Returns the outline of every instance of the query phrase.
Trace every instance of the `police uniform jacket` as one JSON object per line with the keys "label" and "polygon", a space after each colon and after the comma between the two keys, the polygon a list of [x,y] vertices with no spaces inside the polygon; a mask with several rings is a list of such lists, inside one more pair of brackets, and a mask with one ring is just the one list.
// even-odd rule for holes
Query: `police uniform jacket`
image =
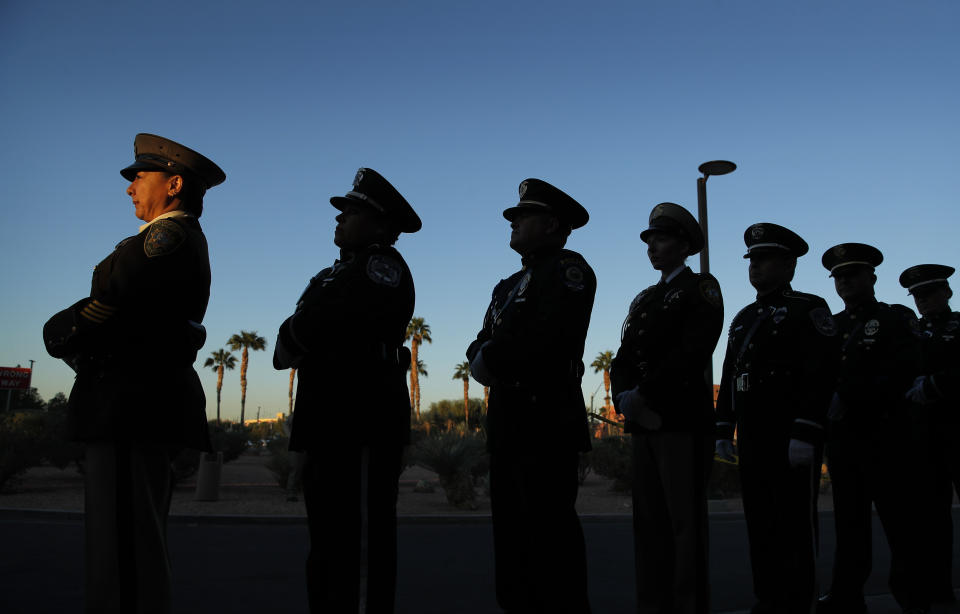
{"label": "police uniform jacket", "polygon": [[834,316],[841,333],[841,354],[836,385],[837,401],[831,409],[831,422],[835,423],[838,433],[851,427],[856,431],[880,426],[888,421],[896,410],[908,406],[904,395],[920,372],[920,355],[919,340],[916,333],[916,317],[910,309],[902,305],[890,305],[873,300],[851,310],[844,310]]}
{"label": "police uniform jacket", "polygon": [[94,268],[90,296],[52,317],[43,328],[48,353],[69,362],[78,373],[69,400],[69,429],[73,438],[83,441],[146,441],[210,450],[205,411],[205,396],[193,363],[206,335],[201,325],[208,303],[211,277],[207,243],[197,218],[189,215],[157,218],[138,234],[121,241],[112,252]]}
{"label": "police uniform jacket", "polygon": [[919,323],[922,357],[923,373],[930,376],[933,396],[936,400],[931,405],[930,418],[936,423],[945,423],[956,424],[960,423],[960,312],[946,312],[944,313],[922,318]]}
{"label": "police uniform jacket", "polygon": [[797,439],[816,444],[823,441],[827,410],[832,393],[838,346],[837,327],[824,300],[818,296],[794,291],[788,286],[760,297],[737,314],[731,324],[717,403],[717,437],[730,439],[739,422],[741,436],[748,432]]}
{"label": "police uniform jacket", "polygon": [[409,394],[404,373],[410,362],[409,352],[402,348],[407,325],[414,311],[415,291],[412,276],[403,258],[393,247],[374,245],[354,252],[342,252],[339,260],[313,277],[297,303],[295,313],[281,324],[275,351],[274,366],[279,369],[297,367],[298,385],[290,445],[293,451],[329,446],[338,441],[360,443],[391,442],[401,444],[409,440],[410,414]]}
{"label": "police uniform jacket", "polygon": [[466,352],[471,363],[482,348],[483,359],[494,379],[490,387],[487,430],[489,449],[531,450],[542,447],[560,451],[584,451],[590,448],[586,413],[581,387],[583,369],[582,356],[596,289],[596,277],[581,254],[565,249],[551,248],[523,257],[523,269],[496,284],[485,318],[483,327]]}
{"label": "police uniform jacket", "polygon": [[[667,283],[659,283],[644,290],[631,303],[622,331],[621,345],[611,366],[610,374],[613,396],[638,386],[650,409],[662,417],[662,431],[708,432],[714,429],[712,393],[705,378],[706,371],[711,367],[711,358],[722,330],[723,308],[719,284],[710,274],[695,274],[689,267],[685,268]],[[627,432],[638,430],[637,426],[628,421],[625,425]]]}

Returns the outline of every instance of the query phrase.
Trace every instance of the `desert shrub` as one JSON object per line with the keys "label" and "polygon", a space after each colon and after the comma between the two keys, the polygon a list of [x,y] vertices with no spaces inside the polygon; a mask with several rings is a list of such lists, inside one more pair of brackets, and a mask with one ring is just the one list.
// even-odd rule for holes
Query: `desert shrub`
{"label": "desert shrub", "polygon": [[612,489],[619,492],[628,492],[632,490],[634,479],[631,442],[630,438],[616,437],[607,437],[593,442],[593,449],[590,455],[590,468],[597,474],[613,480]]}
{"label": "desert shrub", "polygon": [[454,432],[446,432],[435,436],[422,439],[413,448],[413,456],[415,463],[434,471],[437,475],[449,503],[459,508],[476,509],[474,483],[472,472],[485,455],[485,446],[481,437],[472,434],[462,436]]}
{"label": "desert shrub", "polygon": [[0,490],[10,485],[15,478],[23,474],[28,469],[39,464],[43,457],[42,442],[44,434],[44,420],[41,412],[31,411],[25,411],[0,416]]}
{"label": "desert shrub", "polygon": [[591,470],[592,452],[585,452],[580,454],[578,469],[578,484],[582,486],[584,483]]}
{"label": "desert shrub", "polygon": [[708,499],[721,499],[740,496],[741,491],[739,471],[739,467],[730,463],[720,461],[714,458],[708,488]]}
{"label": "desert shrub", "polygon": [[249,437],[249,431],[247,427],[238,424],[228,423],[223,423],[219,425],[213,424],[210,425],[210,434],[213,450],[223,452],[225,463],[235,460],[246,450]]}
{"label": "desert shrub", "polygon": [[265,464],[266,468],[273,474],[278,484],[282,488],[286,490],[290,474],[293,470],[293,461],[288,449],[289,439],[284,436],[280,436],[273,439],[267,443],[267,449],[270,453],[270,457]]}

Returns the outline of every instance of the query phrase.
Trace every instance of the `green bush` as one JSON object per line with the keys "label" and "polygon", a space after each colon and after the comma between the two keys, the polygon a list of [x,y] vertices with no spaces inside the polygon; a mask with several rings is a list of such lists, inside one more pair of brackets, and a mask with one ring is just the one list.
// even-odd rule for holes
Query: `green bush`
{"label": "green bush", "polygon": [[412,451],[414,462],[437,473],[441,486],[444,490],[448,502],[455,507],[469,509],[476,509],[473,471],[482,461],[485,455],[485,445],[482,437],[473,434],[461,435],[454,432],[446,432],[433,437],[424,438],[417,442]]}
{"label": "green bush", "polygon": [[632,458],[632,443],[629,438],[621,437],[607,437],[593,442],[593,449],[590,453],[590,468],[597,474],[613,480],[612,489],[619,492],[629,492],[633,489],[634,477]]}

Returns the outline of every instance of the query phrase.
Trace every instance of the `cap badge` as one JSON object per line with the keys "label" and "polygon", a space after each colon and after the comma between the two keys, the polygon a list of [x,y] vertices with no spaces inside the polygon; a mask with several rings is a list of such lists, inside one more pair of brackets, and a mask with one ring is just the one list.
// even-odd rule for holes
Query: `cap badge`
{"label": "cap badge", "polygon": [[354,179],[353,184],[354,188],[357,188],[362,181],[364,176],[364,169],[360,168],[357,172]]}
{"label": "cap badge", "polygon": [[846,248],[842,246],[838,246],[834,248],[834,254],[838,257],[843,257],[846,253]]}
{"label": "cap badge", "polygon": [[755,240],[759,240],[764,234],[765,230],[762,225],[757,225],[753,227],[751,233],[751,237]]}
{"label": "cap badge", "polygon": [[520,184],[519,191],[519,196],[522,200],[524,198],[528,188],[528,183],[529,182],[525,181]]}

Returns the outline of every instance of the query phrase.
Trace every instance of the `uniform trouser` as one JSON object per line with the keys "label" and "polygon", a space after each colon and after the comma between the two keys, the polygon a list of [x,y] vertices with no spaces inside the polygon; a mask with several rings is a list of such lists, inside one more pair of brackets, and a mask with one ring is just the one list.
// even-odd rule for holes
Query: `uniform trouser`
{"label": "uniform trouser", "polygon": [[891,551],[891,566],[888,584],[895,599],[903,608],[924,607],[928,601],[922,576],[924,568],[922,551],[923,539],[922,525],[928,517],[923,504],[927,496],[916,486],[924,481],[913,475],[911,459],[916,453],[908,434],[893,433],[891,427],[860,435],[847,434],[829,441],[826,451],[832,486],[837,540],[830,593],[835,599],[862,602],[864,585],[870,574],[872,566],[872,515],[871,502],[875,506]]}
{"label": "uniform trouser", "polygon": [[135,443],[92,443],[86,445],[85,468],[85,600],[87,613],[169,613],[171,605],[171,575],[166,542],[166,526],[172,489],[171,452],[166,447]]}
{"label": "uniform trouser", "polygon": [[928,439],[928,446],[930,461],[930,493],[931,499],[928,543],[930,550],[929,588],[931,597],[935,602],[953,600],[952,575],[953,551],[953,529],[952,506],[955,490],[960,494],[960,425],[952,424],[942,424],[933,428]]}
{"label": "uniform trouser", "polygon": [[575,507],[578,488],[579,453],[573,452],[515,451],[495,450],[491,453],[490,481],[495,563],[496,595],[499,606],[509,613],[524,614],[556,613],[585,614],[590,612],[587,590],[587,574],[584,536]]}
{"label": "uniform trouser", "polygon": [[818,530],[816,507],[819,479],[819,453],[812,466],[790,467],[788,460],[788,437],[749,431],[741,426],[738,443],[743,504],[749,542],[754,592],[758,602],[754,611],[777,613],[809,613],[816,596],[816,580],[815,565],[817,552]]}
{"label": "uniform trouser", "polygon": [[705,614],[709,611],[707,485],[713,460],[714,437],[692,433],[638,433],[633,435],[634,486],[633,491],[633,522],[636,571],[637,614]]}
{"label": "uniform trouser", "polygon": [[305,567],[310,613],[337,614],[358,613],[363,602],[367,614],[388,614],[394,611],[397,557],[396,509],[402,452],[401,444],[379,444],[358,446],[341,445],[308,451],[303,473],[303,489],[308,518],[310,550]]}

